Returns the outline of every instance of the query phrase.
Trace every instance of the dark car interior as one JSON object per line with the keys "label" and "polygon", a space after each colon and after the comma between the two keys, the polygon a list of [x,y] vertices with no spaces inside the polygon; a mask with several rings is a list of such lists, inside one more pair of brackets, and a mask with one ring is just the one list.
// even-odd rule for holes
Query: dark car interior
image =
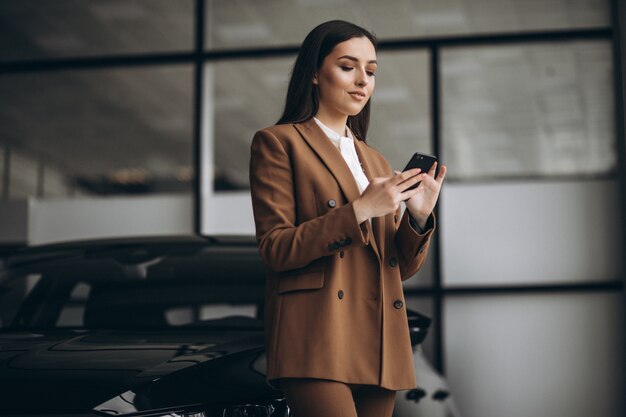
{"label": "dark car interior", "polygon": [[[19,292],[20,285],[28,287],[23,301],[11,317],[6,318],[3,328],[22,329],[78,328],[97,329],[183,329],[193,327],[212,327],[262,330],[265,271],[255,245],[222,245],[218,247],[198,243],[183,245],[140,245],[89,249],[83,252],[62,251],[15,262],[0,286],[0,302],[4,292]],[[430,318],[418,312],[408,310],[408,316],[412,345],[420,344],[426,336],[430,325]]]}
{"label": "dark car interior", "polygon": [[256,252],[246,248],[223,248],[216,250],[210,247],[189,247],[126,248],[91,252],[80,258],[48,260],[11,271],[16,280],[23,276],[38,277],[12,321],[12,327],[41,328],[67,327],[102,328],[172,328],[190,326],[247,326],[262,329],[263,296],[265,272]]}

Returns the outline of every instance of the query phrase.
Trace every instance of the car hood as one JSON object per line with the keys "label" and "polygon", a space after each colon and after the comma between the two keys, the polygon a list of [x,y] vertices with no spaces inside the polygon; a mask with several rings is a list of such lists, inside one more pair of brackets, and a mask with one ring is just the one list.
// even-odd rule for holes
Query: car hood
{"label": "car hood", "polygon": [[0,403],[0,414],[11,413],[53,412],[57,413],[99,411],[114,415],[194,404],[234,403],[278,396],[265,382],[265,358],[263,346],[263,332],[258,330],[224,329],[176,330],[107,330],[95,331],[73,330],[54,330],[37,333],[33,332],[0,333],[0,389],[3,399]]}

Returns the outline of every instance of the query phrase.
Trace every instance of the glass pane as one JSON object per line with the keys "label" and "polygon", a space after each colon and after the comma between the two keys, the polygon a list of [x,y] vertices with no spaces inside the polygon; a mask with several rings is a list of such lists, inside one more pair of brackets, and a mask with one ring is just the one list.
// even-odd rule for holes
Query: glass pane
{"label": "glass pane", "polygon": [[0,200],[2,200],[4,196],[4,185],[5,165],[5,156],[6,152],[4,147],[3,147],[1,141],[0,144]]}
{"label": "glass pane", "polygon": [[38,166],[38,162],[35,155],[29,155],[23,152],[12,149],[10,153],[9,170],[9,199],[21,199],[37,195]]}
{"label": "glass pane", "polygon": [[442,188],[440,235],[442,240],[443,278],[445,285],[501,285],[614,281],[623,276],[620,264],[624,251],[620,232],[624,214],[620,212],[619,186],[614,180],[575,182],[536,182],[528,184],[459,184],[449,183]]}
{"label": "glass pane", "polygon": [[[432,153],[430,113],[430,77],[429,52],[421,50],[380,52],[377,57],[379,65],[376,74],[376,85],[372,100],[371,118],[367,138],[368,144],[382,153],[389,162],[392,169],[401,170],[405,167],[412,154],[416,152]],[[404,288],[414,288],[432,285],[434,270],[433,258],[430,254],[426,262],[416,275],[404,282]]]}
{"label": "glass pane", "polygon": [[226,304],[215,303],[211,304],[205,304],[200,307],[199,320],[210,320],[223,318],[231,316],[239,316],[254,318],[258,317],[257,304]]}
{"label": "glass pane", "polygon": [[616,164],[614,122],[613,73],[611,43],[603,41],[581,41],[545,44],[493,46],[470,48],[448,48],[442,52],[443,110],[443,148],[451,179],[468,179],[545,176],[550,175],[593,175],[614,172]]}
{"label": "glass pane", "polygon": [[425,262],[418,272],[413,276],[402,283],[405,289],[429,287],[433,285],[434,277],[434,269],[435,265],[434,258],[434,249],[438,243],[438,234],[439,230],[437,229],[431,238],[431,242],[428,255]]}
{"label": "glass pane", "polygon": [[420,346],[431,365],[434,365],[435,350],[434,346],[435,334],[435,321],[438,319],[434,317],[433,301],[431,297],[417,296],[406,296],[405,298],[407,305],[407,309],[410,309],[427,316],[431,319],[431,323],[428,329],[428,332],[426,337]]}
{"label": "glass pane", "polygon": [[59,0],[44,2],[34,0],[0,1],[0,60],[5,61],[62,57],[81,57],[98,55],[184,51],[190,51],[193,46],[193,0],[180,0],[173,2],[169,0],[93,0],[89,1],[71,0]]}
{"label": "glass pane", "polygon": [[318,24],[331,19],[344,19],[370,29],[382,39],[420,37],[439,35],[512,32],[610,26],[609,4],[607,0],[598,1],[578,0],[533,0],[521,2],[512,0],[428,0],[417,1],[405,0],[383,2],[375,0],[300,0],[296,1],[284,0],[243,0],[231,1],[207,0],[206,6],[207,48],[226,48],[301,44],[307,33]]}
{"label": "glass pane", "polygon": [[[8,75],[0,78],[0,96],[12,98],[0,104],[0,141],[18,149],[26,149],[25,156],[31,161],[40,158],[56,177],[63,176],[63,184],[72,184],[80,191],[101,195],[170,192],[191,192],[192,140],[192,67],[177,66],[54,72]],[[32,186],[26,194],[33,195]]]}
{"label": "glass pane", "polygon": [[83,327],[84,313],[85,309],[84,305],[74,306],[67,305],[63,307],[55,325],[57,327]]}
{"label": "glass pane", "polygon": [[451,297],[445,300],[445,356],[446,370],[452,393],[464,417],[502,416],[513,417],[545,417],[560,416],[583,417],[591,416],[608,417],[623,415],[622,403],[623,389],[624,317],[622,308],[623,296],[620,292],[610,293]]}
{"label": "glass pane", "polygon": [[382,153],[387,159],[393,169],[402,170],[406,165],[412,154],[416,152],[431,153],[430,92],[430,75],[429,52],[421,50],[415,50],[408,52],[380,52],[377,57],[379,63],[376,75],[376,84],[374,93],[372,97],[372,104],[370,126],[367,137],[368,143]]}
{"label": "glass pane", "polygon": [[[214,189],[218,191],[244,189],[249,189],[248,168],[250,157],[250,143],[256,131],[276,123],[282,112],[289,79],[289,73],[296,57],[282,58],[224,61],[220,61],[206,66],[205,83],[213,90],[205,99],[207,109],[212,109],[213,130],[209,127],[212,137],[207,138],[210,147],[214,149],[214,156],[210,160],[214,165]],[[213,139],[214,145],[210,145]]]}
{"label": "glass pane", "polygon": [[[290,73],[295,57],[260,60],[219,61],[208,66],[206,82],[213,86],[215,101],[206,105],[213,108],[215,152],[214,158],[215,190],[248,189],[249,142],[256,130],[275,123],[281,114]],[[408,160],[407,156],[416,151],[430,152],[430,140],[428,72],[428,56],[426,52],[414,51],[410,53],[381,53],[379,59],[380,65],[377,74],[377,84],[372,103],[372,116],[367,142],[383,153],[395,169],[402,169]]]}
{"label": "glass pane", "polygon": [[73,191],[71,185],[67,183],[68,179],[60,170],[50,165],[46,165],[44,169],[43,185],[44,193],[44,197],[60,197],[71,196]]}

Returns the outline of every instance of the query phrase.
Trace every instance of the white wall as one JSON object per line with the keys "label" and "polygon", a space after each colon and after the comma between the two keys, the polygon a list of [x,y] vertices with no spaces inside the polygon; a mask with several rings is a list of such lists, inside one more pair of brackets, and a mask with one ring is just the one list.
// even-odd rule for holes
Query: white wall
{"label": "white wall", "polygon": [[[138,197],[50,199],[30,199],[0,203],[0,243],[38,244],[68,240],[117,237],[172,235],[193,235],[193,201],[191,196],[171,195]],[[208,235],[254,235],[255,231],[252,210],[250,192],[214,194],[203,200],[203,210],[202,233]]]}
{"label": "white wall", "polygon": [[621,278],[621,256],[623,252],[619,195],[619,186],[615,180],[587,180],[585,181],[557,182],[505,183],[467,184],[449,183],[444,186],[441,198],[443,281],[448,285],[547,283],[615,280]]}
{"label": "white wall", "polygon": [[616,417],[621,415],[621,399],[624,392],[622,369],[624,348],[623,329],[622,294],[618,292],[597,293],[559,293],[504,295],[477,295],[447,298],[444,305],[444,327],[446,370],[452,393],[464,417]]}
{"label": "white wall", "polygon": [[[616,291],[546,292],[512,294],[455,294],[444,297],[443,317],[444,359],[452,392],[464,417],[553,417],[616,416],[620,414],[623,383],[624,324],[622,311],[623,295]],[[623,277],[622,264],[623,244],[621,234],[623,215],[620,209],[618,184],[613,180],[593,180],[478,183],[470,184],[446,183],[441,199],[440,234],[442,245],[442,281],[445,286],[499,286],[615,282]]]}
{"label": "white wall", "polygon": [[38,244],[69,240],[115,237],[170,235],[188,235],[193,233],[193,209],[191,196],[167,195],[155,196],[107,198],[40,199],[32,198],[21,201],[0,203],[0,241],[5,242],[19,238],[19,243]]}
{"label": "white wall", "polygon": [[201,228],[202,234],[209,235],[222,234],[245,235],[255,235],[255,228],[252,207],[251,196],[249,192],[222,192],[224,193],[215,194],[203,199],[202,206],[202,221]]}

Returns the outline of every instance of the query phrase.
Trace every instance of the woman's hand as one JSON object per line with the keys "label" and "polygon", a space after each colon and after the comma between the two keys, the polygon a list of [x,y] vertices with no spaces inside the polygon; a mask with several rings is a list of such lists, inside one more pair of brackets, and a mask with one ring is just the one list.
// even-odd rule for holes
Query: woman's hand
{"label": "woman's hand", "polygon": [[437,163],[435,162],[428,172],[421,175],[422,181],[420,185],[414,190],[418,192],[412,194],[410,198],[404,201],[411,215],[422,229],[424,229],[428,218],[432,212],[437,201],[446,172],[446,166],[442,165],[438,176],[435,178],[436,167]]}
{"label": "woman's hand", "polygon": [[368,186],[359,198],[354,201],[353,206],[357,220],[359,224],[370,218],[382,216],[396,211],[402,201],[409,200],[419,193],[424,193],[418,188],[410,190],[406,190],[420,180],[424,180],[428,174],[420,174],[421,169],[418,168],[399,173],[395,176],[390,178],[382,177],[373,178]]}

